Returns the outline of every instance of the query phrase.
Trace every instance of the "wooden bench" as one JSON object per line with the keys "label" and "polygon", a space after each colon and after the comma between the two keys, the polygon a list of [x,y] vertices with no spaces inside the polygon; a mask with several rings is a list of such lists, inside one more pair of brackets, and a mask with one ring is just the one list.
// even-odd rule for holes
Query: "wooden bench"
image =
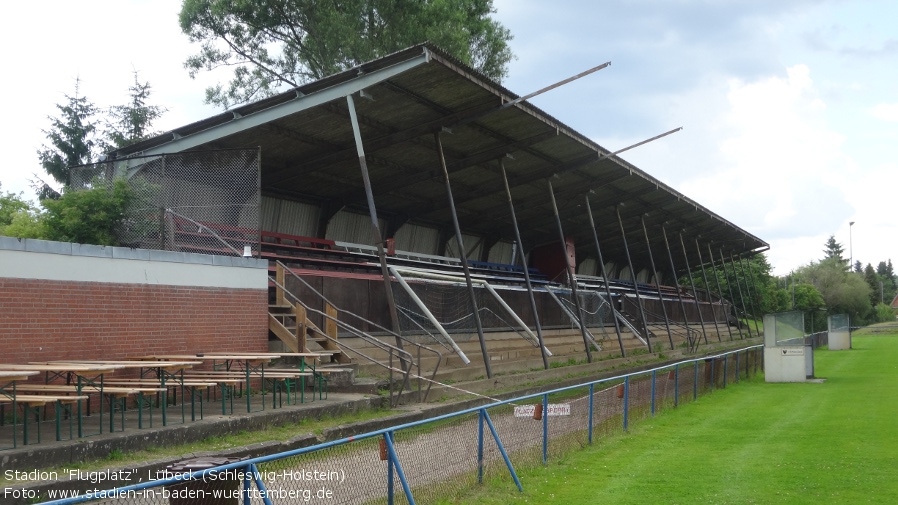
{"label": "wooden bench", "polygon": [[[76,385],[54,384],[29,384],[25,383],[17,385],[17,391],[41,393],[88,393],[84,398],[89,400],[89,395],[95,393],[104,395],[109,399],[110,413],[109,427],[110,433],[114,432],[115,426],[114,421],[116,410],[120,411],[121,419],[121,430],[125,429],[125,413],[128,397],[137,396],[138,414],[138,428],[143,429],[143,416],[144,394],[166,392],[165,388],[158,387],[130,386],[123,387],[103,385],[102,390],[96,386],[83,386],[79,389]],[[86,414],[91,415],[89,406]],[[150,417],[152,423],[152,411]]]}
{"label": "wooden bench", "polygon": [[[196,421],[196,399],[199,398],[200,406],[199,410],[200,418],[203,419],[203,397],[202,392],[220,385],[216,382],[212,381],[198,381],[186,380],[182,381],[174,380],[175,381],[168,380],[163,387],[161,380],[145,379],[117,379],[113,380],[107,380],[103,383],[111,386],[130,387],[141,387],[160,388],[165,387],[170,395],[162,401],[171,400],[172,405],[177,405],[177,392],[178,388],[183,387],[190,390],[191,402],[191,421]],[[152,426],[152,418],[150,426]]]}
{"label": "wooden bench", "polygon": [[[287,399],[289,404],[291,391],[293,385],[292,381],[306,377],[313,377],[313,373],[297,370],[282,370],[270,371],[266,369],[263,374],[252,373],[251,378],[255,378],[262,379],[264,374],[265,381],[271,381],[273,402],[277,400],[277,393],[280,392],[280,385],[282,382],[287,393]],[[239,383],[242,387],[246,382],[246,373],[241,371],[192,371],[184,375],[185,380],[198,381],[211,380],[219,383],[230,382],[234,385]],[[301,401],[304,401],[304,391],[299,391],[303,397]],[[284,402],[281,398],[281,406]],[[265,384],[262,384],[264,390]]]}
{"label": "wooden bench", "polygon": [[[53,402],[55,409],[56,441],[62,440],[61,433],[61,421],[64,414],[68,412],[69,420],[69,439],[73,438],[72,407],[80,401],[87,400],[88,396],[72,395],[65,395],[11,394],[3,392],[0,396],[0,404],[10,404],[22,406],[24,419],[23,426],[23,445],[29,445],[29,419],[32,413],[36,415],[38,424],[38,444],[41,440],[40,417],[40,409]],[[16,421],[14,417],[13,432],[13,439],[15,439],[15,431]],[[16,390],[20,389],[21,385],[17,385]]]}

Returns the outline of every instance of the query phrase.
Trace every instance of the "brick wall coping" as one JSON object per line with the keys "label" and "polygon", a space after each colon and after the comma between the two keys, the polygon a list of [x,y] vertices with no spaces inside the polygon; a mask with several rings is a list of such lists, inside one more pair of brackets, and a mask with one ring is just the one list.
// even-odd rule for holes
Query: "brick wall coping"
{"label": "brick wall coping", "polygon": [[107,282],[262,289],[267,289],[267,260],[248,258],[132,248],[91,245],[0,236],[0,278],[24,278],[68,281]]}

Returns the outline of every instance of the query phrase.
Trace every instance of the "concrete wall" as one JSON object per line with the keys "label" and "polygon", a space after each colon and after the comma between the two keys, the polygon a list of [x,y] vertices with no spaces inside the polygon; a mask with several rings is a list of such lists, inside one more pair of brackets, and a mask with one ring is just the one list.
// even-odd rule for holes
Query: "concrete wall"
{"label": "concrete wall", "polygon": [[97,246],[0,237],[0,343],[3,347],[3,363],[66,359],[112,359],[156,353],[190,353],[216,351],[267,351],[267,262],[255,259]]}

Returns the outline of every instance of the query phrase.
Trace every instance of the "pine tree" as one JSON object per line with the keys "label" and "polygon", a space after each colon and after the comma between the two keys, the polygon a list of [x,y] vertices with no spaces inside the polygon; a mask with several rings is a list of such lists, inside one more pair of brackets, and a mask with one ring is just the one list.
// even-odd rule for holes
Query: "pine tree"
{"label": "pine tree", "polygon": [[[76,79],[74,96],[65,94],[66,103],[56,105],[62,115],[58,117],[49,117],[52,127],[48,130],[42,130],[49,142],[49,146],[45,145],[37,152],[42,168],[58,183],[64,186],[69,183],[71,167],[90,163],[94,157],[96,126],[92,120],[99,110],[88,98],[79,94],[80,79]],[[32,184],[40,199],[59,197],[59,193],[36,174]]]}
{"label": "pine tree", "polygon": [[844,260],[843,256],[844,250],[843,246],[835,240],[834,236],[832,234],[825,244],[825,248],[823,252],[825,253],[825,259],[835,258],[840,260]]}
{"label": "pine tree", "polygon": [[138,71],[133,71],[134,83],[129,89],[130,102],[125,105],[112,106],[109,109],[105,132],[106,140],[104,147],[108,150],[117,149],[133,144],[156,134],[152,129],[152,123],[167,111],[166,107],[152,105],[148,105],[147,102],[151,94],[151,86],[149,82],[141,83],[138,78]]}

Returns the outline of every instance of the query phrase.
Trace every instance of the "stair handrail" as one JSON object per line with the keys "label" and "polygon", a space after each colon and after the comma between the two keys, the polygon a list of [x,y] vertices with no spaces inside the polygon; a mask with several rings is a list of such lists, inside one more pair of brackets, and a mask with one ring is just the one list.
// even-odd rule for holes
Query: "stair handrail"
{"label": "stair handrail", "polygon": [[201,223],[185,215],[179,213],[169,208],[165,208],[163,213],[172,215],[185,220],[197,226],[199,232],[207,232],[214,238],[233,252],[238,256],[242,256],[244,254],[236,248],[208,226]]}
{"label": "stair handrail", "polygon": [[[409,363],[417,363],[419,377],[424,377],[421,373],[420,355],[422,351],[432,353],[436,356],[436,364],[430,376],[427,388],[423,395],[422,402],[426,400],[443,359],[442,353],[437,350],[409,339],[381,325],[351,311],[341,309],[280,261],[275,261],[279,266],[302,284],[313,293],[326,303],[334,307],[338,312],[349,315],[374,327],[416,348],[418,356],[418,362],[410,359]],[[381,345],[401,351],[411,356],[407,351],[386,343],[364,331],[332,318],[328,314],[323,314],[326,318],[334,320],[339,325],[344,325],[353,329],[344,328],[361,338],[384,350]],[[343,347],[347,347],[355,353],[379,365],[383,365],[352,348],[325,335],[325,337]],[[308,307],[284,287],[279,287],[308,310],[321,314],[321,311]],[[419,382],[419,396],[422,390]],[[274,284],[278,285],[276,279]]]}
{"label": "stair handrail", "polygon": [[[415,364],[412,355],[406,351],[382,342],[360,330],[324,312],[307,305],[287,289],[275,280],[269,277],[274,284],[308,312],[314,313],[332,321],[339,327],[364,340],[388,353],[392,364],[393,354],[406,355],[398,359],[405,362]],[[321,332],[324,338],[355,354],[364,358],[369,361],[390,371],[391,375],[390,387],[391,405],[394,405],[392,387],[392,372],[399,372],[403,377],[402,385],[396,397],[401,396],[402,391],[409,382],[410,367],[406,370],[396,368],[391,365],[386,365],[349,345]],[[418,366],[420,373],[420,364]]]}

